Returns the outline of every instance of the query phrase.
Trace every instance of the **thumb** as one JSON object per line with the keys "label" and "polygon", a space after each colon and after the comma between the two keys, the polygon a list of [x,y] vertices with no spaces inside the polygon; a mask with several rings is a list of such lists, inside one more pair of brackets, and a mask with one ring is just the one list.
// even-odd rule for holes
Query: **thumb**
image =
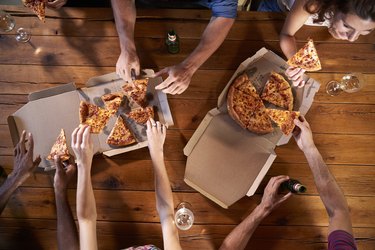
{"label": "thumb", "polygon": [[63,171],[63,168],[60,157],[56,155],[54,158],[54,162],[56,167],[56,171],[60,172]]}
{"label": "thumb", "polygon": [[40,164],[41,160],[41,158],[39,154],[33,163],[35,165],[33,166],[38,166]]}
{"label": "thumb", "polygon": [[297,118],[293,120],[294,124],[299,127],[303,126],[302,125],[302,122]]}
{"label": "thumb", "polygon": [[165,68],[161,70],[154,74],[156,75],[153,76],[157,77],[162,75],[163,74],[169,73],[168,72],[168,67]]}
{"label": "thumb", "polygon": [[159,90],[162,89],[166,88],[167,87],[171,84],[173,80],[169,77],[167,79],[155,87],[155,89]]}

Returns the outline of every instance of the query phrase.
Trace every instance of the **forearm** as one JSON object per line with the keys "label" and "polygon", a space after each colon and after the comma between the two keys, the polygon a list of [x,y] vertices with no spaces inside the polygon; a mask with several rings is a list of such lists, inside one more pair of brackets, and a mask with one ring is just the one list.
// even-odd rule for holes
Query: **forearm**
{"label": "forearm", "polygon": [[77,217],[79,222],[84,221],[96,221],[97,215],[96,208],[95,199],[91,182],[91,177],[90,170],[84,169],[79,169],[78,175],[77,186]]}
{"label": "forearm", "polygon": [[234,229],[231,232],[224,240],[219,250],[234,249],[238,250],[245,249],[246,246],[253,233],[260,223],[269,213],[267,210],[260,205],[258,205],[249,216],[248,216]]}
{"label": "forearm", "polygon": [[9,175],[3,184],[0,188],[0,214],[2,213],[8,201],[11,196],[21,183],[22,182],[19,182],[15,176],[11,175]]}
{"label": "forearm", "polygon": [[136,10],[134,0],[111,0],[112,7],[116,25],[117,30],[120,42],[121,52],[131,48],[135,50],[134,37],[134,29],[136,18]]}
{"label": "forearm", "polygon": [[333,214],[338,211],[344,212],[349,214],[349,211],[347,203],[343,193],[337,183],[334,177],[330,172],[321,155],[316,147],[314,147],[304,152],[308,162],[311,170],[313,174],[315,183],[318,191],[323,203],[325,206],[329,216],[331,217],[335,215]]}
{"label": "forearm", "polygon": [[174,211],[173,198],[169,180],[166,170],[164,160],[163,153],[161,153],[156,156],[152,157],[154,173],[156,202],[157,210],[159,214],[161,222],[165,219],[172,215],[173,217]]}
{"label": "forearm", "polygon": [[221,17],[212,17],[210,22],[206,28],[202,36],[201,40],[199,44],[195,49],[182,63],[185,67],[190,69],[194,72],[216,51],[225,39],[228,33],[234,22],[234,19]]}
{"label": "forearm", "polygon": [[292,36],[285,34],[281,33],[280,36],[280,46],[283,52],[287,59],[291,58],[297,51],[296,41],[295,40],[294,36]]}
{"label": "forearm", "polygon": [[69,204],[66,191],[61,191],[55,190],[55,195],[57,215],[57,233],[58,249],[65,250],[75,249],[79,250],[79,245],[78,234],[75,222]]}

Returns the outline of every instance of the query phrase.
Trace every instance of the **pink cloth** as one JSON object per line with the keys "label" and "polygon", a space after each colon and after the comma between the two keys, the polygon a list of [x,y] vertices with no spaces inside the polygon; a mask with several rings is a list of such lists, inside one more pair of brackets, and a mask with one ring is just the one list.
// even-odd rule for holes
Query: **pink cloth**
{"label": "pink cloth", "polygon": [[345,231],[341,230],[338,230],[331,232],[328,237],[328,250],[357,250],[357,249],[354,238],[351,234]]}

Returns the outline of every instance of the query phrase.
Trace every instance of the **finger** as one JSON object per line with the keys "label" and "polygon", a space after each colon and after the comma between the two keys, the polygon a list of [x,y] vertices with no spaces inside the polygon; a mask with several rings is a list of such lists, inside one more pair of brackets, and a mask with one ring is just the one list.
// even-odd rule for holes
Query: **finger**
{"label": "finger", "polygon": [[71,145],[73,148],[75,144],[76,146],[77,140],[77,134],[80,127],[80,126],[76,128],[75,129],[72,133],[71,138],[72,140]]}
{"label": "finger", "polygon": [[63,171],[63,167],[60,157],[57,155],[54,156],[54,161],[56,168],[56,174],[61,174],[64,170]]}
{"label": "finger", "polygon": [[37,165],[38,167],[41,161],[41,158],[39,154],[33,162],[33,164],[36,168]]}
{"label": "finger", "polygon": [[21,153],[24,153],[25,151],[25,144],[26,132],[24,129],[21,135],[21,137],[19,143],[19,149]]}
{"label": "finger", "polygon": [[301,127],[303,124],[304,123],[297,118],[293,120],[294,124],[299,127]]}
{"label": "finger", "polygon": [[69,177],[74,175],[76,171],[76,166],[73,164],[69,164],[66,169],[66,173]]}
{"label": "finger", "polygon": [[29,133],[28,136],[28,141],[29,141],[27,149],[27,153],[32,156],[33,156],[34,142],[33,137],[31,133]]}
{"label": "finger", "polygon": [[136,76],[137,76],[134,68],[131,68],[131,78],[133,82],[136,78]]}
{"label": "finger", "polygon": [[288,198],[292,196],[292,192],[289,192],[283,196],[280,200],[282,202],[283,202],[288,199]]}
{"label": "finger", "polygon": [[168,68],[168,67],[161,70],[154,74],[155,77],[161,76],[162,75],[168,73]]}
{"label": "finger", "polygon": [[83,125],[85,126],[81,126],[78,131],[77,134],[77,145],[81,145],[83,140],[83,134],[87,125]]}
{"label": "finger", "polygon": [[181,94],[187,89],[185,88],[180,88],[177,92],[177,94]]}
{"label": "finger", "polygon": [[86,145],[90,144],[90,126],[86,126],[88,127],[84,128],[83,133],[83,138],[82,142],[85,146]]}
{"label": "finger", "polygon": [[155,87],[155,89],[159,89],[158,90],[167,88],[169,86],[173,83],[173,81],[172,77],[168,76],[168,78],[164,81]]}
{"label": "finger", "polygon": [[164,93],[174,94],[173,95],[177,93],[177,89],[179,88],[179,84],[178,84],[175,82],[171,84],[168,88],[164,89],[163,90]]}
{"label": "finger", "polygon": [[298,88],[301,88],[305,86],[305,81],[303,80],[302,79],[298,85]]}
{"label": "finger", "polygon": [[147,121],[146,125],[147,127],[147,131],[151,130],[152,123],[151,119],[152,121],[152,118],[149,118]]}
{"label": "finger", "polygon": [[159,133],[161,133],[161,124],[158,120],[156,123],[156,128]]}

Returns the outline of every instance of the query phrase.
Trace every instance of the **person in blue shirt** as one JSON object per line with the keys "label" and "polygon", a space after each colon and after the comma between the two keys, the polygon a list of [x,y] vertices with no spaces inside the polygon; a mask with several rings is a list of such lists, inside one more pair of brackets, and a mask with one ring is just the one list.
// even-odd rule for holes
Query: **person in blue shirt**
{"label": "person in blue shirt", "polygon": [[[199,44],[187,58],[178,64],[167,67],[156,73],[155,76],[160,76],[168,73],[168,77],[160,84],[155,89],[161,89],[164,93],[175,94],[182,94],[188,87],[193,75],[197,70],[218,48],[222,43],[226,37],[235,20],[237,12],[237,0],[208,0],[204,1],[180,1],[182,5],[189,3],[194,3],[212,9],[212,16],[209,23],[203,33]],[[126,81],[130,82],[132,79],[132,70],[134,70],[135,74],[139,76],[140,70],[140,64],[134,41],[134,29],[136,17],[136,6],[134,0],[111,0],[118,34],[120,43],[121,52],[116,65],[116,71],[118,75]],[[168,2],[174,5],[172,7],[178,7],[178,1],[163,1],[163,6]],[[155,4],[160,1],[154,1],[148,0],[148,3]]]}

